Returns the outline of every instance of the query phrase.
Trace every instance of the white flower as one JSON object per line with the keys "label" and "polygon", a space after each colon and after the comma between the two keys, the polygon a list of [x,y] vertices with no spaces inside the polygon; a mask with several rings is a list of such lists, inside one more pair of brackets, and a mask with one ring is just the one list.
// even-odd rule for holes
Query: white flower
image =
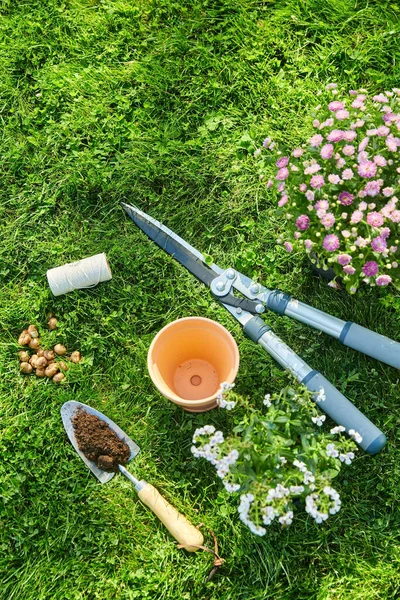
{"label": "white flower", "polygon": [[336,449],[334,444],[332,443],[326,445],[326,453],[328,457],[333,457],[335,458],[339,456],[339,452]]}
{"label": "white flower", "polygon": [[230,384],[226,382],[222,382],[224,383],[221,383],[220,388],[222,391],[222,392],[226,392],[229,391],[235,387],[235,385],[234,383]]}
{"label": "white flower", "polygon": [[318,403],[326,400],[325,391],[324,393],[324,388],[321,388],[315,400]]}
{"label": "white flower", "polygon": [[280,459],[282,465],[283,465],[287,463],[287,459],[286,458],[281,456]]}
{"label": "white flower", "polygon": [[287,513],[283,515],[279,518],[279,522],[283,525],[287,526],[291,524],[293,519],[293,513],[292,511],[288,511]]}
{"label": "white flower", "polygon": [[303,493],[305,488],[301,485],[297,486],[298,485],[293,485],[289,487],[291,494],[299,494]]}
{"label": "white flower", "polygon": [[345,427],[338,425],[330,430],[330,433],[333,434],[337,434],[345,431]]}
{"label": "white flower", "polygon": [[322,426],[323,422],[326,420],[326,416],[324,415],[319,415],[321,416],[312,417],[313,424],[314,423],[318,425],[316,426]]}
{"label": "white flower", "polygon": [[233,493],[239,490],[240,489],[240,485],[238,484],[231,483],[225,480],[223,480],[223,483],[225,488],[229,493]]}
{"label": "white flower", "polygon": [[216,431],[214,435],[210,438],[209,443],[211,447],[213,446],[218,445],[224,442],[224,437],[222,431]]}
{"label": "white flower", "polygon": [[270,394],[266,394],[264,397],[263,404],[267,406],[268,407],[270,407],[272,404],[270,400],[271,396]]}
{"label": "white flower", "polygon": [[303,481],[306,485],[310,483],[314,483],[315,482],[315,478],[314,475],[309,471],[307,470],[304,472]]}
{"label": "white flower", "polygon": [[355,442],[359,444],[361,443],[363,438],[362,437],[360,434],[353,429],[350,429],[348,432],[349,436],[353,438]]}
{"label": "white flower", "polygon": [[214,433],[215,431],[215,427],[211,425],[207,425],[203,427],[196,429],[193,435],[193,443],[196,443],[197,439],[201,436],[206,435],[210,435]]}
{"label": "white flower", "polygon": [[345,464],[350,465],[353,459],[355,458],[355,454],[353,452],[349,452],[345,454],[339,454],[339,459],[341,462],[345,462]]}
{"label": "white flower", "polygon": [[293,461],[293,465],[297,467],[300,471],[305,472],[306,472],[307,469],[305,463],[296,459],[296,460]]}
{"label": "white flower", "polygon": [[279,514],[277,510],[271,506],[265,506],[261,511],[263,514],[263,523],[266,525],[270,525],[271,523]]}

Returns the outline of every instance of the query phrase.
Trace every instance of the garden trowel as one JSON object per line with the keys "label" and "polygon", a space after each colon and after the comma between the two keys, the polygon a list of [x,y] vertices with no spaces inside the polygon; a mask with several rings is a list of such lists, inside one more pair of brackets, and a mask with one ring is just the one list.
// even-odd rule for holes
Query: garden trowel
{"label": "garden trowel", "polygon": [[[118,465],[119,469],[133,484],[141,501],[152,510],[154,514],[158,517],[178,542],[188,551],[192,552],[198,550],[203,544],[203,537],[200,531],[195,527],[169,503],[162,496],[152,485],[143,480],[137,480],[123,465]],[[87,458],[79,448],[76,438],[72,420],[79,409],[95,416],[104,421],[131,450],[129,461],[135,457],[140,450],[137,444],[130,439],[114,422],[98,411],[85,404],[74,401],[68,401],[61,407],[61,417],[68,436],[74,448],[84,462],[101,483],[106,483],[112,479],[115,473],[102,470],[92,461]]]}

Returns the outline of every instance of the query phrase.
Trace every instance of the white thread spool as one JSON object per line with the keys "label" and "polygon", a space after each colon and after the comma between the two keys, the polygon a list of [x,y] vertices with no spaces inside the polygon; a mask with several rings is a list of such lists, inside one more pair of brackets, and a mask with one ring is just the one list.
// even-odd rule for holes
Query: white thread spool
{"label": "white thread spool", "polygon": [[82,289],[95,287],[98,283],[111,280],[112,276],[111,271],[105,253],[101,253],[81,260],[48,270],[46,274],[50,288],[53,294],[57,296],[67,293],[76,289]]}

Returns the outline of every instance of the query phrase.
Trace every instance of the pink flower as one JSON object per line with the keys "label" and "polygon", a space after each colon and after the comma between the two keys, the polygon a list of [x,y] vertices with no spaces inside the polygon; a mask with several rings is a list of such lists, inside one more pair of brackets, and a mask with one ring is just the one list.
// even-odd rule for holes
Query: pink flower
{"label": "pink flower", "polygon": [[336,167],[339,169],[344,167],[346,163],[346,162],[343,158],[339,158],[336,163]]}
{"label": "pink flower", "polygon": [[356,132],[351,130],[348,130],[343,132],[343,138],[344,140],[349,142],[353,141],[357,137],[357,133]]}
{"label": "pink flower", "polygon": [[351,128],[354,129],[359,128],[364,126],[365,122],[365,120],[359,119],[353,124],[352,124]]}
{"label": "pink flower", "polygon": [[352,215],[350,221],[352,224],[356,224],[360,222],[363,218],[364,215],[363,214],[360,210],[357,210],[352,213]]}
{"label": "pink flower", "polygon": [[349,168],[347,169],[345,169],[342,173],[342,179],[345,180],[350,180],[353,176],[354,175],[353,171]]}
{"label": "pink flower", "polygon": [[323,140],[323,136],[320,134],[316,134],[312,136],[309,142],[312,147],[317,147],[321,144]]}
{"label": "pink flower", "polygon": [[389,127],[385,126],[380,126],[379,128],[378,126],[377,132],[378,136],[382,137],[387,136],[390,132],[390,131]]}
{"label": "pink flower", "polygon": [[329,159],[332,157],[333,153],[333,145],[331,144],[325,144],[321,149],[320,154],[322,159]]}
{"label": "pink flower", "polygon": [[380,236],[386,239],[389,237],[391,232],[389,227],[385,227],[380,230]]}
{"label": "pink flower", "polygon": [[322,175],[313,175],[313,176],[310,181],[310,184],[312,188],[317,189],[322,188],[325,182],[324,179]]}
{"label": "pink flower", "polygon": [[287,251],[288,252],[292,252],[293,248],[292,244],[291,243],[286,241],[284,244],[284,246]]}
{"label": "pink flower", "polygon": [[344,238],[347,239],[351,236],[351,233],[347,230],[342,230],[341,233]]}
{"label": "pink flower", "polygon": [[334,252],[335,251],[339,248],[340,244],[338,237],[334,234],[330,234],[326,235],[323,241],[323,245],[324,249],[330,252]]}
{"label": "pink flower", "polygon": [[304,231],[307,230],[310,224],[310,220],[308,216],[303,214],[298,217],[296,221],[296,225],[300,231]]}
{"label": "pink flower", "polygon": [[366,99],[366,95],[364,94],[358,94],[357,99],[361,100],[363,103]]}
{"label": "pink flower", "polygon": [[327,139],[330,142],[337,142],[342,140],[343,138],[343,134],[344,132],[340,130],[333,130],[328,134]]}
{"label": "pink flower", "polygon": [[344,120],[350,117],[348,110],[338,110],[335,115],[338,120]]}
{"label": "pink flower", "polygon": [[289,175],[289,171],[286,166],[278,170],[276,177],[277,180],[283,180],[287,179]]}
{"label": "pink flower", "polygon": [[378,132],[377,129],[370,129],[366,131],[367,136],[370,136],[377,135]]}
{"label": "pink flower", "polygon": [[381,103],[386,103],[389,101],[387,97],[383,94],[378,94],[380,95],[375,95],[373,98],[374,101]]}
{"label": "pink flower", "polygon": [[343,267],[343,271],[347,274],[352,275],[355,273],[356,269],[353,267],[349,265]]}
{"label": "pink flower", "polygon": [[377,167],[375,163],[371,161],[367,161],[360,163],[358,166],[358,172],[361,177],[367,178],[371,178],[375,176]]}
{"label": "pink flower", "polygon": [[303,183],[299,185],[299,190],[302,192],[306,192],[307,188],[307,185],[304,183]]}
{"label": "pink flower", "polygon": [[304,243],[306,250],[311,250],[311,249],[313,246],[313,242],[311,240],[307,239],[304,242]]}
{"label": "pink flower", "polygon": [[278,202],[278,206],[281,207],[285,205],[288,201],[288,196],[284,194]]}
{"label": "pink flower", "polygon": [[385,286],[392,282],[392,278],[388,275],[379,275],[376,280],[376,284],[379,286]]}
{"label": "pink flower", "polygon": [[384,157],[380,155],[376,155],[373,159],[376,164],[381,167],[386,166],[387,162],[385,158]]}
{"label": "pink flower", "polygon": [[375,181],[369,181],[366,185],[365,189],[364,190],[366,194],[366,195],[374,197],[375,196],[379,194],[380,190],[380,185],[379,181],[373,180]]}
{"label": "pink flower", "polygon": [[299,239],[301,237],[301,233],[297,231],[295,231],[294,234],[293,233],[295,239]]}
{"label": "pink flower", "polygon": [[320,121],[318,119],[314,119],[312,123],[313,125],[313,127],[318,128],[319,128],[320,124]]}
{"label": "pink flower", "polygon": [[338,184],[340,181],[340,177],[336,174],[329,174],[328,177],[328,181],[333,184]]}
{"label": "pink flower", "polygon": [[315,207],[316,211],[323,210],[325,211],[328,210],[329,206],[329,202],[325,200],[320,200],[316,202]]}
{"label": "pink flower", "polygon": [[292,153],[293,156],[297,158],[301,157],[303,155],[304,151],[302,148],[295,148]]}
{"label": "pink flower", "polygon": [[328,104],[328,109],[332,112],[336,112],[340,110],[343,110],[345,107],[344,103],[339,101],[333,101]]}
{"label": "pink flower", "polygon": [[383,225],[384,219],[382,215],[380,213],[376,212],[372,212],[367,214],[367,218],[366,219],[368,224],[374,227],[379,227]]}
{"label": "pink flower", "polygon": [[314,192],[310,191],[312,190],[307,190],[305,194],[305,195],[307,199],[307,200],[312,201],[313,201],[315,196]]}
{"label": "pink flower", "polygon": [[369,142],[369,138],[367,137],[365,137],[361,142],[358,147],[358,152],[363,152],[366,148]]}
{"label": "pink flower", "polygon": [[325,127],[329,127],[333,126],[334,122],[334,119],[332,118],[328,118],[328,119],[321,123],[319,129],[323,129]]}
{"label": "pink flower", "polygon": [[397,150],[397,146],[396,139],[398,139],[391,136],[388,136],[385,140],[386,145],[390,152],[396,152]]}
{"label": "pink flower", "polygon": [[304,174],[308,175],[309,174],[313,174],[317,172],[321,169],[321,166],[317,163],[315,163],[311,165],[304,170]]}
{"label": "pink flower", "polygon": [[393,212],[391,212],[390,217],[389,217],[392,222],[396,223],[400,223],[400,210],[393,210]]}
{"label": "pink flower", "polygon": [[267,190],[268,189],[272,187],[273,185],[273,181],[270,179],[269,179],[266,185]]}
{"label": "pink flower", "polygon": [[279,158],[276,163],[276,167],[280,168],[285,167],[288,165],[289,161],[289,157],[284,156]]}
{"label": "pink flower", "polygon": [[347,156],[351,156],[355,153],[355,149],[354,146],[350,145],[345,145],[343,148],[343,154],[345,154]]}
{"label": "pink flower", "polygon": [[367,203],[363,201],[364,202],[360,202],[358,206],[359,210],[364,211],[368,208],[368,207]]}
{"label": "pink flower", "polygon": [[360,236],[358,236],[354,243],[354,245],[358,246],[360,248],[364,248],[368,245],[368,241],[364,238]]}
{"label": "pink flower", "polygon": [[264,148],[268,148],[271,142],[271,138],[268,137],[264,139],[263,144],[262,144]]}
{"label": "pink flower", "polygon": [[350,255],[346,254],[341,254],[337,256],[337,260],[340,265],[344,266],[350,263],[352,259],[352,258]]}
{"label": "pink flower", "polygon": [[387,247],[387,244],[385,239],[379,236],[374,238],[373,238],[371,242],[371,246],[374,251],[378,253],[381,253],[385,251]]}
{"label": "pink flower", "polygon": [[365,162],[369,160],[368,157],[368,153],[365,151],[361,151],[363,152],[358,153],[357,159],[359,163],[361,163]]}
{"label": "pink flower", "polygon": [[325,213],[327,214],[323,215],[321,219],[321,223],[327,230],[331,228],[335,223],[335,218],[333,214],[331,213]]}
{"label": "pink flower", "polygon": [[367,261],[362,268],[362,273],[368,277],[370,277],[375,276],[378,272],[379,268],[378,264],[374,261]]}
{"label": "pink flower", "polygon": [[388,197],[394,194],[394,189],[391,187],[385,187],[382,191],[383,196]]}
{"label": "pink flower", "polygon": [[337,89],[335,88],[337,88],[337,84],[335,83],[330,83],[325,86],[326,91],[327,90]]}
{"label": "pink flower", "polygon": [[341,204],[345,206],[351,205],[354,199],[354,196],[348,192],[346,191],[344,191],[339,194],[338,199]]}
{"label": "pink flower", "polygon": [[356,108],[361,108],[363,106],[363,102],[361,100],[355,99],[351,104],[352,107],[358,109]]}

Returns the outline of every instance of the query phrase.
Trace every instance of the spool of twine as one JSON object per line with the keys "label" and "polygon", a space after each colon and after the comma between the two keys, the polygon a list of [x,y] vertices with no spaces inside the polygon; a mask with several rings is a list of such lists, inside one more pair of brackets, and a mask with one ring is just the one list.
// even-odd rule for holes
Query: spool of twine
{"label": "spool of twine", "polygon": [[70,292],[76,289],[82,289],[95,287],[98,283],[111,280],[112,276],[110,268],[105,253],[101,253],[81,260],[48,270],[47,277],[50,288],[53,294],[57,296]]}

